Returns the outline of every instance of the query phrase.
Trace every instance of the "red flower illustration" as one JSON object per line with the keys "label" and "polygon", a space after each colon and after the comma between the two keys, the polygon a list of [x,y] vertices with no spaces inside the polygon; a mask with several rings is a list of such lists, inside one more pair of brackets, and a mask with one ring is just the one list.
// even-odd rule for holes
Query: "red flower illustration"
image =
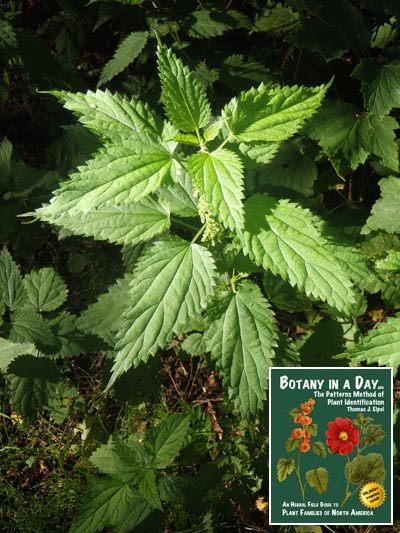
{"label": "red flower illustration", "polygon": [[348,418],[337,417],[335,421],[328,422],[328,431],[326,431],[326,443],[332,453],[338,453],[341,455],[347,455],[351,453],[354,447],[359,444],[359,430],[353,426],[352,421]]}

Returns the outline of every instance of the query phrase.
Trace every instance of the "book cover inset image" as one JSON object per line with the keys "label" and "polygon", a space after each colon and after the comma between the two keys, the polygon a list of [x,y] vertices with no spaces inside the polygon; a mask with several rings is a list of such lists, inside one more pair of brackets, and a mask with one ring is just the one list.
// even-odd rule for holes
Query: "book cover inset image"
{"label": "book cover inset image", "polygon": [[392,524],[393,517],[392,490],[393,454],[392,413],[392,368],[336,368],[277,368],[270,368],[269,393],[270,411],[269,434],[269,501],[270,523],[274,525],[297,524]]}

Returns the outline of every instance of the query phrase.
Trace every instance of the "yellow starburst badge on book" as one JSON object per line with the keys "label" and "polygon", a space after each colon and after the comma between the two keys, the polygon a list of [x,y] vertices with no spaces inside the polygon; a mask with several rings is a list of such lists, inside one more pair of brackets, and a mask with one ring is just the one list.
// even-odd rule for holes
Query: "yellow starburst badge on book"
{"label": "yellow starburst badge on book", "polygon": [[359,497],[361,502],[366,508],[373,509],[379,507],[385,500],[385,491],[381,484],[377,482],[368,482],[361,487]]}

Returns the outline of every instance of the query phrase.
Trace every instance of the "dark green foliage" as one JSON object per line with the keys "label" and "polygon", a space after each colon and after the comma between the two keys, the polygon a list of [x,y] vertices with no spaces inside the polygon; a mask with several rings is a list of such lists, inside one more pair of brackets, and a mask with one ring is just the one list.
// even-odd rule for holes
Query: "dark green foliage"
{"label": "dark green foliage", "polygon": [[[79,508],[78,479],[59,531],[93,532],[108,528],[114,531],[213,531],[250,524],[269,532],[261,498],[268,500],[266,412],[268,366],[329,366],[353,364],[400,366],[400,242],[399,207],[400,11],[398,2],[363,0],[209,2],[122,0],[63,0],[59,2],[8,0],[0,7],[0,366],[9,421],[18,420],[22,428],[41,420],[65,429],[85,460],[90,457],[90,480]],[[0,484],[0,492],[17,506],[25,502]],[[39,518],[32,518],[31,531],[44,527]],[[397,462],[393,478],[400,479]],[[1,438],[12,443],[11,433]]]}

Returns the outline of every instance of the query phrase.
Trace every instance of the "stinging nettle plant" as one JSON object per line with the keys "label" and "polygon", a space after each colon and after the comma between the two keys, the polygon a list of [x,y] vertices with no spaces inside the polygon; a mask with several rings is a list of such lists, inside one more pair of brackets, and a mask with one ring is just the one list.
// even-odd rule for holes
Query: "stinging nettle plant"
{"label": "stinging nettle plant", "polygon": [[83,124],[102,139],[103,147],[58,188],[50,202],[36,211],[41,219],[73,233],[121,245],[138,257],[133,268],[81,316],[81,327],[102,337],[115,347],[116,355],[108,388],[124,373],[168,346],[174,336],[184,341],[187,351],[193,355],[208,352],[242,415],[251,418],[262,408],[266,395],[268,368],[274,364],[285,364],[285,356],[277,356],[277,346],[285,345],[263,286],[263,277],[266,272],[279,276],[311,300],[321,302],[326,312],[346,317],[356,315],[359,296],[353,284],[362,273],[362,257],[349,245],[346,251],[352,254],[352,262],[343,261],[344,240],[323,234],[325,222],[299,203],[265,194],[251,194],[246,185],[246,171],[257,166],[261,173],[263,165],[272,160],[282,142],[295,135],[320,106],[330,84],[316,87],[261,85],[241,93],[226,104],[218,116],[213,113],[204,88],[192,72],[165,45],[159,45],[157,53],[163,105],[168,120],[164,120],[145,103],[106,91],[79,93],[60,91],[52,92]]}

